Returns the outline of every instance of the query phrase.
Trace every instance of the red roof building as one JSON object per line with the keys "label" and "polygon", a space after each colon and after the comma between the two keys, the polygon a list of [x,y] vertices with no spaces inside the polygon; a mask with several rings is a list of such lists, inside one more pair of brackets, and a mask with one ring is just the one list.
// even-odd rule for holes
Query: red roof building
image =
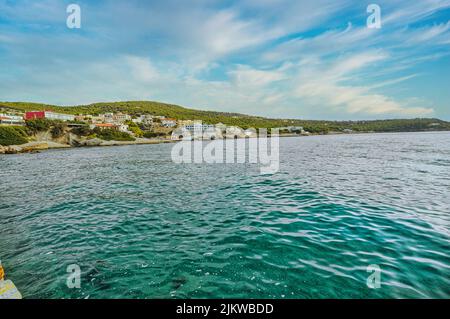
{"label": "red roof building", "polygon": [[26,112],[24,118],[26,120],[40,119],[44,119],[45,117],[45,111],[34,111],[30,112]]}

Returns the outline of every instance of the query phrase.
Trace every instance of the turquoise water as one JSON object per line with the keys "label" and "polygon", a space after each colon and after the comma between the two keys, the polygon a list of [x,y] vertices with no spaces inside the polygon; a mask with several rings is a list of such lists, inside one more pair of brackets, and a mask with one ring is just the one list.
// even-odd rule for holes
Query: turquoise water
{"label": "turquoise water", "polygon": [[[373,134],[280,139],[280,172],[274,175],[259,175],[259,165],[242,164],[226,165],[172,164],[170,157],[171,145],[153,145],[61,150],[0,157],[0,256],[9,278],[13,280],[26,298],[211,298],[240,297],[263,298],[450,298],[450,133]],[[81,289],[68,289],[66,267],[77,263],[82,270]],[[366,283],[370,263],[381,266],[381,288],[369,289]]]}

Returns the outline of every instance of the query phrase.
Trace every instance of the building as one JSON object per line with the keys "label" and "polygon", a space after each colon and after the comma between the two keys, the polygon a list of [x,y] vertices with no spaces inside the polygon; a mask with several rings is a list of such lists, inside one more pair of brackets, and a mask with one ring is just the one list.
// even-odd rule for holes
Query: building
{"label": "building", "polygon": [[127,121],[131,121],[132,117],[130,115],[121,113],[117,113],[113,115],[113,119],[115,123],[123,123]]}
{"label": "building", "polygon": [[94,124],[97,124],[104,123],[105,118],[103,118],[105,117],[101,115],[99,116],[91,116],[90,118],[90,122]]}
{"label": "building", "polygon": [[132,121],[137,124],[152,125],[153,125],[153,116],[149,115],[142,115],[137,118],[138,119],[133,119]]}
{"label": "building", "polygon": [[161,124],[162,126],[170,128],[178,126],[177,125],[177,123],[176,119],[168,118],[165,118],[161,119]]}
{"label": "building", "polygon": [[94,118],[90,115],[78,115],[76,116],[75,117],[75,121],[81,122],[88,123],[92,122],[92,118]]}
{"label": "building", "polygon": [[74,115],[70,115],[66,114],[57,113],[49,111],[45,111],[45,118],[48,119],[52,120],[69,121],[74,121],[75,117]]}
{"label": "building", "polygon": [[24,118],[26,120],[43,119],[45,118],[45,111],[33,111],[31,112],[26,112]]}
{"label": "building", "polygon": [[129,126],[125,124],[121,124],[117,126],[117,127],[120,132],[129,133]]}
{"label": "building", "polygon": [[94,128],[105,129],[117,129],[117,126],[115,124],[109,123],[101,123],[99,124],[92,124],[90,125],[90,129],[96,129]]}
{"label": "building", "polygon": [[66,121],[73,121],[75,120],[75,116],[73,115],[57,113],[50,111],[33,111],[31,112],[26,112],[24,118],[26,119],[24,120],[43,119],[55,120]]}
{"label": "building", "polygon": [[178,122],[178,126],[181,127],[186,126],[195,122],[191,120],[179,120]]}
{"label": "building", "polygon": [[213,125],[208,124],[204,124],[201,122],[194,122],[191,124],[186,125],[183,127],[187,130],[192,132],[197,131],[202,132],[215,129],[215,126]]}
{"label": "building", "polygon": [[106,113],[100,116],[103,118],[103,122],[106,123],[110,124],[114,123],[114,114],[112,113]]}
{"label": "building", "polygon": [[186,139],[191,140],[195,139],[196,140],[200,139],[207,140],[212,140],[219,139],[223,138],[222,131],[218,128],[213,125],[209,124],[204,124],[201,122],[195,122],[191,121],[191,124],[186,125],[177,129],[173,131],[172,136],[172,140],[179,140]]}
{"label": "building", "polygon": [[303,127],[299,126],[288,126],[286,127],[282,127],[276,128],[280,131],[286,131],[290,133],[300,133],[304,132],[304,131]]}
{"label": "building", "polygon": [[0,124],[7,125],[24,125],[24,121],[23,116],[14,115],[4,114],[0,114]]}

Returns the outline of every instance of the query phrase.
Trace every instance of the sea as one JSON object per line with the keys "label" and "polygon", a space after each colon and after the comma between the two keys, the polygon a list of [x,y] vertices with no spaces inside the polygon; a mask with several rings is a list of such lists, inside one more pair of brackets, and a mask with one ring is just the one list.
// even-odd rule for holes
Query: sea
{"label": "sea", "polygon": [[12,280],[25,298],[51,299],[156,298],[301,298],[450,298],[450,132],[333,135],[280,138],[279,172],[261,175],[259,164],[177,164],[172,161],[171,151],[175,144],[139,145],[52,150],[39,153],[0,156],[0,258],[8,279]]}

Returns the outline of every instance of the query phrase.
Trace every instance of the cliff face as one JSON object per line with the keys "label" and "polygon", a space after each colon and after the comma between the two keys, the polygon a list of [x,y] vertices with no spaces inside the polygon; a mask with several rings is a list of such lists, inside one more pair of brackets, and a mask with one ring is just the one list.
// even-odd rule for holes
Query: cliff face
{"label": "cliff face", "polygon": [[53,137],[50,130],[48,130],[43,132],[39,132],[24,139],[23,142],[27,142],[16,145],[0,145],[0,154],[8,154],[25,153],[39,151],[48,149],[53,148],[66,148],[71,146],[70,141],[70,132],[66,130],[58,137]]}
{"label": "cliff face", "polygon": [[32,138],[34,140],[38,142],[51,142],[61,144],[65,144],[69,145],[70,143],[70,138],[69,136],[70,134],[68,130],[65,130],[63,134],[59,137],[53,137],[49,129],[48,131],[36,133]]}

